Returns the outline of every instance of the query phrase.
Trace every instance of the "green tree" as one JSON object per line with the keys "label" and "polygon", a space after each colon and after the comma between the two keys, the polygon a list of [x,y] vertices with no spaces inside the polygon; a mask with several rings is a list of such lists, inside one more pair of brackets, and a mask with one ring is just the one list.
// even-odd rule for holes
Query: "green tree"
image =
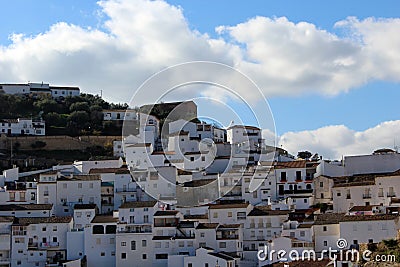
{"label": "green tree", "polygon": [[312,157],[312,153],[308,151],[300,151],[299,153],[298,151],[297,158],[306,159],[310,159]]}
{"label": "green tree", "polygon": [[58,104],[54,99],[48,98],[44,98],[35,102],[34,105],[39,111],[43,111],[44,113],[57,112],[58,114],[59,110]]}
{"label": "green tree", "polygon": [[70,110],[71,112],[78,111],[84,111],[89,112],[89,104],[86,102],[77,102],[72,104],[71,103]]}

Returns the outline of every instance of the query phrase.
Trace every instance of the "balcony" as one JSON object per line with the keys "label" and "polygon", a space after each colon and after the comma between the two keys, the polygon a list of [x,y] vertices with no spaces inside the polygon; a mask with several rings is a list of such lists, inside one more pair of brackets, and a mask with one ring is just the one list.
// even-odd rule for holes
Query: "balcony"
{"label": "balcony", "polygon": [[125,229],[121,229],[117,232],[120,233],[152,233],[152,227],[150,226],[134,226],[132,227],[126,227]]}
{"label": "balcony", "polygon": [[284,190],[284,194],[304,194],[313,193],[313,189],[299,189],[295,190]]}
{"label": "balcony", "polygon": [[370,199],[372,197],[371,194],[363,194],[363,199]]}
{"label": "balcony", "polygon": [[101,203],[103,206],[114,206],[114,203],[107,200],[102,200]]}
{"label": "balcony", "polygon": [[28,249],[31,248],[36,248],[34,249],[38,248],[38,243],[36,242],[29,242],[28,245]]}
{"label": "balcony", "polygon": [[128,192],[126,193],[133,192],[137,192],[137,189],[135,188],[117,188],[116,191],[116,193],[121,193]]}
{"label": "balcony", "polygon": [[44,242],[40,243],[40,248],[55,248],[59,247],[59,242]]}
{"label": "balcony", "polygon": [[396,197],[396,196],[395,192],[388,192],[387,195],[387,197]]}
{"label": "balcony", "polygon": [[239,239],[239,235],[223,235],[221,236],[217,236],[217,238],[215,239],[220,240],[228,240],[226,239],[231,240]]}

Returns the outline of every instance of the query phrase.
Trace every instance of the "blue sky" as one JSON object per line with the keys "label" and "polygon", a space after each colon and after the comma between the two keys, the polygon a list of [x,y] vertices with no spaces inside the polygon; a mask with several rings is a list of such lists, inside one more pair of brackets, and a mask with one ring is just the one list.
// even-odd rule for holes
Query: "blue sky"
{"label": "blue sky", "polygon": [[[400,2],[396,1],[270,1],[255,0],[253,1],[169,0],[169,6],[179,6],[189,30],[208,35],[210,39],[222,39],[229,45],[236,45],[244,50],[247,58],[256,55],[256,59],[248,59],[257,62],[263,51],[258,50],[250,51],[251,45],[257,45],[257,39],[247,35],[236,26],[248,22],[258,16],[272,20],[271,24],[279,24],[275,18],[285,17],[287,21],[294,24],[305,22],[315,27],[317,33],[322,35],[326,32],[337,37],[346,46],[346,40],[354,37],[354,32],[350,28],[355,26],[368,42],[368,31],[382,19],[399,19]],[[280,94],[281,88],[267,97],[275,118],[278,136],[284,136],[289,132],[299,133],[296,137],[303,138],[311,133],[314,137],[306,140],[313,142],[316,132],[320,128],[342,125],[355,136],[364,134],[369,129],[374,129],[384,122],[399,120],[399,110],[398,106],[400,95],[398,78],[394,78],[398,69],[394,67],[385,74],[385,70],[376,75],[354,72],[354,80],[365,74],[367,78],[353,82],[347,77],[345,84],[338,84],[338,90],[333,89],[336,83],[311,83],[297,89]],[[23,34],[29,39],[38,39],[38,35],[47,36],[50,28],[60,22],[76,25],[89,32],[94,29],[106,34],[118,34],[116,30],[122,23],[114,18],[115,24],[113,29],[104,24],[122,10],[110,5],[99,5],[94,1],[51,1],[16,0],[1,2],[2,15],[0,19],[0,45],[7,54],[17,42],[8,38],[13,34]],[[43,68],[43,72],[27,70],[21,75],[6,75],[0,66],[0,83],[43,80],[52,83],[64,84],[68,82],[80,86],[83,90],[93,93],[100,90],[96,82],[96,72],[102,73],[95,66],[88,68],[88,78],[74,75],[68,76],[61,73],[68,74],[68,69],[60,68],[60,73]],[[168,56],[160,63],[154,62],[142,68],[149,70],[133,77],[139,84],[153,72],[169,65]],[[357,149],[348,147],[341,152],[326,148],[327,144],[318,140],[310,149],[319,149],[332,157],[337,157],[339,153],[357,153]],[[65,52],[68,57],[58,58],[53,55],[43,55],[39,62],[46,64],[66,60],[67,64],[74,60],[68,53],[81,49],[74,46]],[[105,50],[97,55],[82,56],[82,60],[98,59],[109,49],[103,36],[90,36],[104,46]],[[126,101],[126,97],[116,97],[109,85],[101,88],[106,98],[115,101]],[[149,31],[138,27],[136,32],[139,38],[149,32],[155,32],[143,42],[157,35],[157,31],[153,28]],[[346,20],[350,16],[355,17],[358,22],[347,22],[351,27],[334,27],[337,22]],[[217,61],[221,51],[210,54],[207,50],[204,54],[204,60],[213,59]],[[138,13],[132,14],[133,18],[147,12],[139,0],[137,6]],[[282,142],[293,150],[300,149],[295,140],[289,141]],[[19,54],[29,54],[29,45],[35,46],[28,41],[28,45],[18,48]],[[66,32],[70,34],[71,29],[66,26],[57,28],[53,32]],[[388,146],[393,143],[387,135],[386,141],[373,145],[380,146]],[[371,17],[377,20],[371,23],[359,26],[366,19]],[[225,25],[225,30],[223,34],[216,32],[215,27]],[[265,21],[258,22],[248,29],[254,30],[260,25],[265,25]],[[176,55],[177,59],[172,60],[170,66],[180,62],[180,54]],[[393,132],[392,140],[400,142],[400,136]],[[400,48],[387,47],[392,50],[396,58]],[[354,46],[360,45],[360,51],[369,49],[352,40]],[[396,31],[397,24],[390,21],[388,25]],[[123,67],[125,63],[117,64],[111,71]],[[50,47],[62,54],[66,50]],[[343,54],[348,54],[352,47],[345,48]],[[118,52],[113,58],[123,57],[122,52]],[[263,81],[263,77],[254,76],[256,81]],[[222,62],[230,62],[233,58],[221,59]],[[319,91],[318,86],[325,87],[332,88]],[[193,58],[202,60],[201,53]],[[172,45],[179,45],[179,40],[174,40]],[[79,33],[80,38],[84,38],[85,33]],[[335,127],[333,134],[340,134]],[[376,43],[375,32],[372,41]],[[363,55],[358,58],[363,63]],[[387,44],[394,42],[389,38]],[[99,65],[104,64],[101,57]],[[383,66],[390,64],[383,61]],[[146,50],[136,50],[141,53]],[[75,62],[72,66],[80,65]],[[327,90],[335,91],[331,94]],[[140,20],[135,21],[140,24]]]}

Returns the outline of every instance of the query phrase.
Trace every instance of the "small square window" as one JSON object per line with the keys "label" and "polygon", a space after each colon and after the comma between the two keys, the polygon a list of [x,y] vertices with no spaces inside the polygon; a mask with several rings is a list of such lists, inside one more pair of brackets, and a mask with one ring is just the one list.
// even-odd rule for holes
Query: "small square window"
{"label": "small square window", "polygon": [[142,254],[142,259],[145,259],[143,260],[147,259],[147,254]]}

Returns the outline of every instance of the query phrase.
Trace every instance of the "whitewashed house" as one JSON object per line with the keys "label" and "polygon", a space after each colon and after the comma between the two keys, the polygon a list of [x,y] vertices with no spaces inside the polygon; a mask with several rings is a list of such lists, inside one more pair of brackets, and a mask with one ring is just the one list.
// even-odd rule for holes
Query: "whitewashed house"
{"label": "whitewashed house", "polygon": [[0,134],[15,135],[31,135],[44,136],[45,134],[45,121],[41,120],[35,120],[24,118],[20,118],[16,119],[8,119],[0,120]]}
{"label": "whitewashed house", "polygon": [[43,267],[50,263],[55,264],[66,259],[67,239],[67,232],[73,228],[73,221],[72,217],[21,217],[14,220],[12,227],[12,239],[11,266],[41,266]]}

